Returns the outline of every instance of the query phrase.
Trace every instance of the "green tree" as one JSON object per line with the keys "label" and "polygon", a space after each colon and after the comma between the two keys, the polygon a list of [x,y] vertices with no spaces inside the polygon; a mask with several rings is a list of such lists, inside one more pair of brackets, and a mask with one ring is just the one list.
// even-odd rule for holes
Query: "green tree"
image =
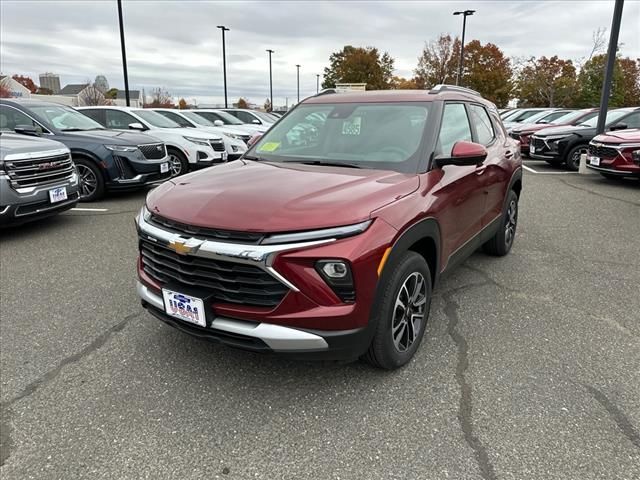
{"label": "green tree", "polygon": [[473,40],[465,47],[463,75],[460,84],[478,91],[485,98],[493,102],[499,107],[506,106],[511,96],[512,88],[511,78],[512,74],[510,59],[504,55],[500,48],[491,43],[482,44],[477,40]]}
{"label": "green tree", "polygon": [[427,88],[432,87],[438,84],[454,84],[456,78],[460,49],[460,41],[458,37],[452,38],[450,34],[441,34],[437,39],[426,43],[418,60],[418,65],[414,72],[416,77],[417,85],[420,88]]}
{"label": "green tree", "polygon": [[516,82],[516,90],[521,106],[530,107],[570,107],[575,106],[577,83],[576,69],[571,60],[564,60],[554,56],[550,58],[544,56],[537,59],[531,59],[518,75]]}
{"label": "green tree", "polygon": [[[599,104],[600,100],[606,62],[606,55],[603,54],[594,56],[585,63],[578,76],[578,82],[580,89],[578,96],[578,107],[593,107]],[[625,106],[625,81],[623,71],[621,67],[620,58],[617,58],[615,62],[609,101],[609,108]]]}
{"label": "green tree", "polygon": [[366,83],[367,90],[387,89],[391,87],[394,67],[394,59],[386,52],[381,55],[377,48],[371,47],[364,48],[347,45],[342,50],[332,53],[329,60],[330,65],[324,69],[322,88],[333,88],[339,83]]}
{"label": "green tree", "polygon": [[628,58],[620,58],[619,63],[622,74],[623,104],[625,106],[636,106],[640,105],[640,58],[635,60]]}
{"label": "green tree", "polygon": [[108,99],[116,99],[117,97],[118,89],[116,88],[112,88],[104,92],[104,97]]}
{"label": "green tree", "polygon": [[418,78],[407,79],[402,77],[394,76],[391,83],[392,88],[397,90],[406,89],[418,89]]}

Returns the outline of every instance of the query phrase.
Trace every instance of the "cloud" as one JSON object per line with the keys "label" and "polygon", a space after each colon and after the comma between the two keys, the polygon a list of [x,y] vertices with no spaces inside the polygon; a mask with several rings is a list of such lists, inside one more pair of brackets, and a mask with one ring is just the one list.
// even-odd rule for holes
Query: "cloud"
{"label": "cloud", "polygon": [[[221,32],[215,26],[224,24],[231,29],[226,33],[228,89],[230,98],[247,97],[260,104],[269,95],[267,47],[273,49],[273,75],[275,103],[279,105],[296,97],[296,63],[301,64],[301,96],[316,93],[316,74],[322,73],[331,53],[346,45],[375,46],[396,58],[396,75],[410,76],[425,42],[444,32],[460,34],[461,19],[452,15],[453,10],[475,8],[478,12],[467,20],[467,40],[476,39],[497,44],[509,56],[557,56],[576,59],[588,55],[591,48],[591,33],[599,27],[610,27],[613,2],[607,1],[565,1],[335,1],[233,1],[158,1],[123,1],[128,63],[131,88],[164,86],[177,97],[206,98],[210,102],[219,102],[223,97]],[[45,70],[60,73],[62,84],[78,82],[104,73],[112,86],[123,86],[116,2],[110,1],[29,1],[1,0],[1,18],[0,69],[5,73],[25,73],[35,78]],[[620,40],[624,45],[622,54],[640,58],[640,34],[636,24],[640,16],[640,2],[626,2]]]}

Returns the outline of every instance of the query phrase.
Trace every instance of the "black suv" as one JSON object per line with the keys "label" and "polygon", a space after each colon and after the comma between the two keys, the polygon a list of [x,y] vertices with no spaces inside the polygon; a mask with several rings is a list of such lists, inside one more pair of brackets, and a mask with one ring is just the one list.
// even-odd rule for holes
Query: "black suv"
{"label": "black suv", "polygon": [[[533,159],[545,160],[552,165],[566,163],[569,170],[577,171],[579,167],[581,154],[588,153],[589,142],[596,136],[596,131],[598,115],[589,120],[576,126],[566,126],[546,128],[537,132],[531,137],[529,155]],[[631,107],[612,110],[607,113],[605,124],[606,131],[640,128],[640,107]]]}
{"label": "black suv", "polygon": [[27,135],[40,136],[61,142],[69,148],[79,176],[81,201],[92,201],[101,198],[107,190],[132,189],[163,181],[171,176],[166,147],[160,140],[146,134],[123,132],[107,130],[93,120],[70,107],[54,103],[34,101],[18,101],[2,99],[0,103],[0,130],[11,131]]}

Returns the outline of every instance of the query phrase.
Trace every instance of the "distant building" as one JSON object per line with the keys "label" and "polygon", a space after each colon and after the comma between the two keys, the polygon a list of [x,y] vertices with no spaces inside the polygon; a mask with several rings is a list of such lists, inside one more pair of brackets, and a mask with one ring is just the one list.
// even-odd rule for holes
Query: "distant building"
{"label": "distant building", "polygon": [[60,93],[61,88],[59,75],[52,73],[47,72],[39,75],[40,83],[40,87],[49,89],[54,94]]}
{"label": "distant building", "polygon": [[[130,106],[140,108],[138,107],[143,107],[141,94],[139,90],[129,90],[130,98]],[[126,106],[126,95],[124,90],[118,90],[117,92],[116,99],[112,102],[117,106]]]}
{"label": "distant building", "polygon": [[62,88],[60,92],[61,96],[72,98],[74,106],[92,106],[105,104],[105,99],[103,93],[96,87],[90,84],[86,83],[84,84],[69,84]]}
{"label": "distant building", "polygon": [[105,92],[109,90],[109,84],[105,76],[103,75],[98,75],[97,77],[96,75],[94,82],[94,86],[104,94]]}
{"label": "distant building", "polygon": [[64,86],[60,91],[60,95],[67,96],[76,96],[78,95],[89,86],[88,82],[83,84],[69,84]]}
{"label": "distant building", "polygon": [[0,82],[5,88],[9,90],[11,98],[30,98],[31,94],[30,90],[9,76],[8,75],[0,76]]}
{"label": "distant building", "polygon": [[336,93],[345,93],[351,91],[365,91],[367,83],[340,83],[335,85]]}

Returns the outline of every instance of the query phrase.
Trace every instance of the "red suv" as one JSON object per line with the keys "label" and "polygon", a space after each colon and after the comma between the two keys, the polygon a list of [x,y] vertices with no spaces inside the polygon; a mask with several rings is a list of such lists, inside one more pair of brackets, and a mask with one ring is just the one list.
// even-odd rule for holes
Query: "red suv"
{"label": "red suv", "polygon": [[600,173],[606,178],[629,177],[640,178],[640,129],[634,129],[630,130],[625,130],[613,131],[598,135],[589,143],[587,162],[587,167]]}
{"label": "red suv", "polygon": [[140,252],[137,289],[144,307],[159,319],[189,334],[254,351],[284,353],[308,359],[353,360],[363,357],[378,367],[390,369],[403,365],[413,356],[424,334],[433,290],[440,276],[481,246],[491,255],[505,255],[511,250],[516,229],[522,181],[521,160],[517,143],[506,135],[495,106],[473,91],[451,86],[439,86],[430,91],[377,91],[319,95],[306,99],[275,124],[237,161],[170,180],[150,193],[137,219]]}

